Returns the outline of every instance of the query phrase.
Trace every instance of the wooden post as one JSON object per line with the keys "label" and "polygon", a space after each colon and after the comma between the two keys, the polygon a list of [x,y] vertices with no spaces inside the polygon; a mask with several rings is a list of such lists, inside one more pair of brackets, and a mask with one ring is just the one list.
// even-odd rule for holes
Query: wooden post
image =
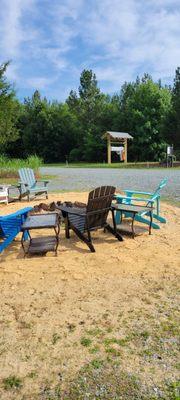
{"label": "wooden post", "polygon": [[111,142],[109,134],[107,137],[107,152],[108,164],[111,164]]}
{"label": "wooden post", "polygon": [[127,139],[125,139],[124,144],[124,146],[125,158],[124,162],[127,163]]}

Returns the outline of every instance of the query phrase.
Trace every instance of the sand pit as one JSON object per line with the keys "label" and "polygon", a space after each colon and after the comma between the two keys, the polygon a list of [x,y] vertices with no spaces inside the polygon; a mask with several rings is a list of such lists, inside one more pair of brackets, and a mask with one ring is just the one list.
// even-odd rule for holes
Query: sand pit
{"label": "sand pit", "polygon": [[[24,259],[20,241],[21,234],[1,256],[0,267],[0,399],[32,400],[57,399],[115,399],[115,394],[94,396],[72,392],[69,388],[73,385],[73,381],[78,382],[78,377],[85,365],[89,365],[103,375],[104,368],[117,368],[128,376],[136,376],[141,381],[140,390],[147,392],[146,397],[137,397],[125,394],[123,399],[151,399],[161,391],[168,392],[170,385],[175,385],[178,376],[177,353],[178,347],[177,340],[178,322],[177,318],[178,306],[177,296],[179,257],[178,246],[180,242],[179,228],[180,222],[180,209],[166,204],[162,204],[162,212],[169,222],[159,230],[153,230],[150,237],[147,229],[134,239],[125,236],[123,242],[119,242],[111,235],[100,231],[93,234],[93,242],[97,253],[91,253],[85,244],[79,241],[73,233],[70,240],[66,240],[62,226],[60,236],[60,243],[57,258],[52,252],[44,256],[36,256]],[[54,200],[87,202],[87,193],[51,194],[47,203]],[[0,214],[4,215],[24,207],[37,204],[40,200],[29,203],[25,202],[0,206]]]}

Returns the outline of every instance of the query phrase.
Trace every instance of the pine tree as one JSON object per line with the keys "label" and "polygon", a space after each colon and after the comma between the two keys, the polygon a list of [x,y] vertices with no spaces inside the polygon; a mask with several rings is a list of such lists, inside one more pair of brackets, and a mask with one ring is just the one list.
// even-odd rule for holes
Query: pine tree
{"label": "pine tree", "polygon": [[5,75],[9,62],[0,65],[0,144],[1,152],[5,152],[9,142],[14,142],[18,137],[18,130],[15,125],[16,120],[17,120],[20,107],[19,103],[15,97],[15,93],[13,88],[6,78]]}

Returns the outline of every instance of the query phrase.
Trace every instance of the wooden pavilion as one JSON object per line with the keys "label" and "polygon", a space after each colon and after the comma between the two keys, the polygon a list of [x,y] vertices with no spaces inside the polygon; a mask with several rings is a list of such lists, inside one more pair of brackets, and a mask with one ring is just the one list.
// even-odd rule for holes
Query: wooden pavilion
{"label": "wooden pavilion", "polygon": [[117,147],[121,145],[124,147],[124,162],[127,163],[127,143],[128,139],[133,139],[133,138],[130,134],[122,132],[116,132],[108,131],[101,137],[107,139],[107,154],[108,164],[111,164],[111,151],[119,151],[117,150],[121,147]]}

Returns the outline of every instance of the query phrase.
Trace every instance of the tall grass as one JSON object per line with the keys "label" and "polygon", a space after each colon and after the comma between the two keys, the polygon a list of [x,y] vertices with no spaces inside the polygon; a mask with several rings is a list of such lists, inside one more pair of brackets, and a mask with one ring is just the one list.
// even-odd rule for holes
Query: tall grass
{"label": "tall grass", "polygon": [[18,177],[18,170],[21,168],[28,167],[33,169],[37,173],[40,166],[42,165],[43,161],[42,159],[35,155],[30,156],[26,159],[10,159],[7,157],[1,154],[0,159],[0,178]]}

